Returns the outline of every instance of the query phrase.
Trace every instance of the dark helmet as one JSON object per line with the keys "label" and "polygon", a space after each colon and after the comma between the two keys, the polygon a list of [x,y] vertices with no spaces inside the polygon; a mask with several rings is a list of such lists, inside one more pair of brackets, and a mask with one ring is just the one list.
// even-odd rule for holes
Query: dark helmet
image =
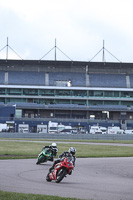
{"label": "dark helmet", "polygon": [[69,153],[72,153],[70,154],[75,155],[76,151],[77,150],[73,147],[70,147],[69,149]]}

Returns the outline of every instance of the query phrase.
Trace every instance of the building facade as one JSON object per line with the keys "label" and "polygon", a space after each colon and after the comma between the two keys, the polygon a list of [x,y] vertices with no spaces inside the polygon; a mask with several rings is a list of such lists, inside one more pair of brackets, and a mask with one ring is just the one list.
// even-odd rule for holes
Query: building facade
{"label": "building facade", "polygon": [[116,63],[94,62],[63,61],[14,60],[0,60],[0,105],[4,107],[9,106],[15,106],[15,114],[14,118],[18,127],[19,120],[25,123],[32,123],[34,127],[37,123],[44,123],[50,120],[54,121],[65,122],[63,123],[82,124],[88,126],[89,122],[93,120],[94,124],[98,120],[102,122],[102,120],[112,120],[114,123],[122,120],[133,121],[133,63]]}

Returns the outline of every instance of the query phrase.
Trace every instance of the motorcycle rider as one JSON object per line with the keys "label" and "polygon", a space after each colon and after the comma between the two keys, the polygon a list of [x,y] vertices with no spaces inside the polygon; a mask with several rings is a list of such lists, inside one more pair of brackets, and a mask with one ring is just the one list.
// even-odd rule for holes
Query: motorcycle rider
{"label": "motorcycle rider", "polygon": [[[72,158],[72,162],[75,168],[75,164],[76,158],[75,156],[76,150],[74,147],[70,147],[68,151],[66,151],[60,155],[59,154],[59,159],[55,160],[52,166],[49,170],[50,173],[54,168],[55,165],[61,161],[66,157],[71,157]],[[69,174],[70,176],[72,174],[72,170]]]}
{"label": "motorcycle rider", "polygon": [[50,149],[48,150],[51,151],[52,154],[50,159],[48,160],[53,161],[54,159],[54,158],[56,155],[58,151],[58,149],[56,143],[52,143],[51,145],[45,146],[41,149],[44,150],[46,148]]}

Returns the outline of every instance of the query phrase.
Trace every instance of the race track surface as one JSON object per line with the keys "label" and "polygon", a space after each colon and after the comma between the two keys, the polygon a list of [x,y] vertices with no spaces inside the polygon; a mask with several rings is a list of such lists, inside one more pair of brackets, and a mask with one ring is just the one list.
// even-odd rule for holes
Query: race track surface
{"label": "race track surface", "polygon": [[8,160],[0,160],[0,190],[7,191],[19,192],[24,193],[43,194],[60,196],[65,197],[73,197],[82,199],[105,200],[133,200],[133,156],[128,158],[78,158],[76,161],[76,166],[74,171],[72,175],[68,175],[61,183],[50,182],[46,182],[46,177],[49,168],[52,164],[52,162],[48,162],[40,165],[36,165],[36,159],[30,159]]}

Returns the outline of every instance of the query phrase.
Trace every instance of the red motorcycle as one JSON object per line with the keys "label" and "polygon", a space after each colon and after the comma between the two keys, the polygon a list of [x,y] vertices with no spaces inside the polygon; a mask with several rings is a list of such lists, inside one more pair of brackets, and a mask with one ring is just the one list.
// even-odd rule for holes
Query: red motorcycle
{"label": "red motorcycle", "polygon": [[60,162],[56,164],[52,172],[49,172],[46,177],[46,180],[49,182],[53,180],[55,180],[56,184],[57,183],[61,182],[64,177],[68,174],[70,175],[74,167],[72,162],[72,158],[70,157],[65,157],[65,158],[60,161]]}

